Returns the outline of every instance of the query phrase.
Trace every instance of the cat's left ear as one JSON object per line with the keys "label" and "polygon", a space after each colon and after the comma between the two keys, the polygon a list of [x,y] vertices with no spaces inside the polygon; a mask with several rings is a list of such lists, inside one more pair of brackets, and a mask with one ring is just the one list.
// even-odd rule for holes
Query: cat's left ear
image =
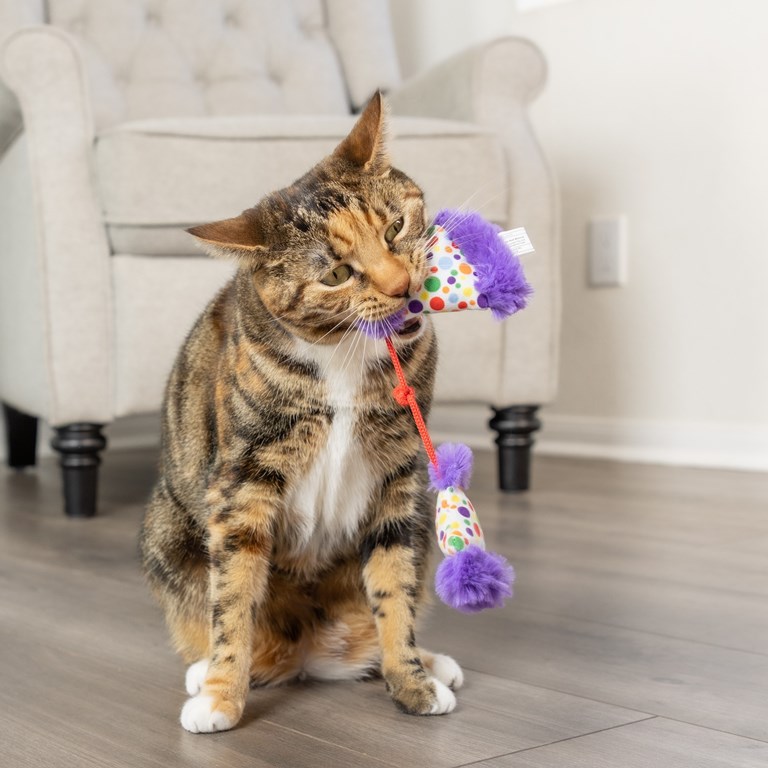
{"label": "cat's left ear", "polygon": [[384,173],[390,168],[390,164],[386,149],[386,105],[380,91],[377,91],[368,103],[349,134],[334,151],[333,156],[343,160],[360,169],[378,175]]}
{"label": "cat's left ear", "polygon": [[245,211],[240,216],[193,227],[185,230],[198,239],[199,243],[207,252],[216,257],[231,258],[249,258],[267,249],[268,245],[262,228],[259,224],[257,217],[252,215],[250,211]]}

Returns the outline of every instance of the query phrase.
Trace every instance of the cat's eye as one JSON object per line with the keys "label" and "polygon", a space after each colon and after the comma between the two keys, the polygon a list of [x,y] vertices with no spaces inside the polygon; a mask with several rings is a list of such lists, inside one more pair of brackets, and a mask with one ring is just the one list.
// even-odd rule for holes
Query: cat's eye
{"label": "cat's eye", "polygon": [[385,240],[388,244],[392,244],[395,239],[397,235],[402,229],[404,225],[404,219],[401,217],[391,224],[384,234]]}
{"label": "cat's eye", "polygon": [[353,271],[348,265],[342,264],[325,274],[320,280],[320,282],[327,286],[332,286],[330,287],[341,285],[351,278]]}

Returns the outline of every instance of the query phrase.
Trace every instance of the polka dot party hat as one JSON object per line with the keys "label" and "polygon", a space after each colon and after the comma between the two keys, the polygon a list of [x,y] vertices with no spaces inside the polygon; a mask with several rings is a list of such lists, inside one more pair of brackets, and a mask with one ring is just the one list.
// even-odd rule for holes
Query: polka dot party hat
{"label": "polka dot party hat", "polygon": [[426,256],[428,273],[419,291],[408,299],[405,321],[424,313],[436,313],[489,308],[499,320],[525,307],[532,289],[526,281],[519,259],[500,236],[501,229],[472,212],[441,210],[427,231]]}
{"label": "polka dot party hat", "polygon": [[[427,276],[417,292],[406,299],[406,307],[391,317],[375,321],[358,320],[358,328],[371,338],[384,339],[395,331],[399,331],[411,320],[421,315],[466,310],[489,310],[498,321],[525,307],[532,290],[526,279],[518,256],[508,244],[506,236],[523,230],[505,232],[475,212],[444,209],[437,214],[426,233],[426,246]],[[521,253],[533,250],[525,235],[521,243],[525,249]]]}
{"label": "polka dot party hat", "polygon": [[487,298],[477,290],[475,270],[445,228],[439,225],[432,225],[427,232],[428,238],[426,256],[429,274],[417,296],[410,299],[408,305],[408,318],[424,313],[448,312],[468,309],[487,308]]}

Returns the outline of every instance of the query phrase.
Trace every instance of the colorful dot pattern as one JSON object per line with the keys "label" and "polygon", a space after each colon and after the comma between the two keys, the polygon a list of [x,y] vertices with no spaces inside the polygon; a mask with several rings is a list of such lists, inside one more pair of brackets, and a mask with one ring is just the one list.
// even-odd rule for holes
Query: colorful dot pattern
{"label": "colorful dot pattern", "polygon": [[450,486],[438,494],[435,522],[439,545],[442,552],[446,555],[452,555],[470,546],[478,546],[485,550],[485,539],[478,518],[473,506],[462,489],[458,487]]}
{"label": "colorful dot pattern", "polygon": [[444,227],[437,225],[432,225],[427,232],[426,256],[428,275],[418,292],[409,298],[407,319],[426,313],[450,312],[468,309],[482,309],[488,306],[485,296],[478,294],[475,284],[476,273],[457,243],[450,238]]}

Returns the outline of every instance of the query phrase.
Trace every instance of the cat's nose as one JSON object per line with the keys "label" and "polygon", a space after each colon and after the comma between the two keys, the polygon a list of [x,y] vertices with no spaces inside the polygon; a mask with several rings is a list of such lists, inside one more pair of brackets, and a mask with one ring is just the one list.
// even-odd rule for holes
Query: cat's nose
{"label": "cat's nose", "polygon": [[392,280],[392,282],[382,291],[387,295],[394,298],[403,298],[408,295],[410,282],[410,278],[407,272],[403,271],[398,277]]}
{"label": "cat's nose", "polygon": [[408,295],[410,283],[410,277],[407,271],[401,265],[389,264],[379,266],[378,269],[371,270],[371,276],[376,287],[381,293],[394,298],[402,298]]}

